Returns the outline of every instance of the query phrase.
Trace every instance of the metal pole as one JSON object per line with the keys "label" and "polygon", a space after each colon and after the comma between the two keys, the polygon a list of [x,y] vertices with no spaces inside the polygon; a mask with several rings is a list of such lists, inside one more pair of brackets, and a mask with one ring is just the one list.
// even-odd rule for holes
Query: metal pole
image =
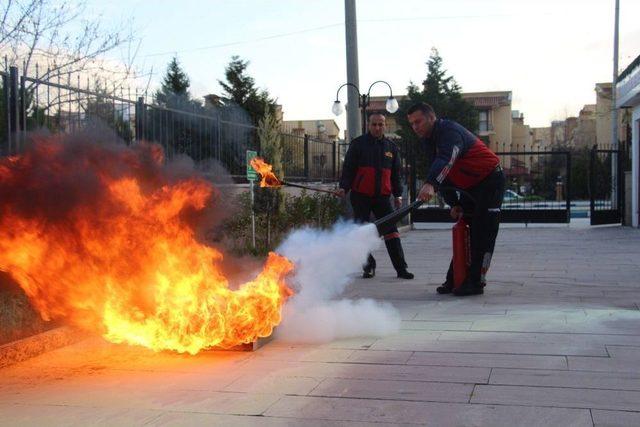
{"label": "metal pole", "polygon": [[335,139],[332,143],[332,180],[336,180],[337,178],[337,157],[336,142]]}
{"label": "metal pole", "polygon": [[251,180],[251,208],[252,214],[251,212],[252,218],[252,245],[254,250],[256,249],[255,230],[255,222],[254,195],[254,180]]}
{"label": "metal pole", "polygon": [[12,155],[17,153],[19,124],[19,94],[18,90],[19,84],[19,75],[17,67],[10,67],[9,82],[9,120],[8,125],[10,138],[8,154]]}
{"label": "metal pole", "polygon": [[141,142],[144,138],[144,133],[143,129],[144,125],[144,111],[145,107],[144,104],[144,100],[142,97],[138,97],[137,101],[135,105],[135,138],[137,143]]}
{"label": "metal pole", "polygon": [[[618,150],[618,123],[617,96],[618,64],[619,30],[619,0],[615,0],[615,7],[614,40],[613,75],[612,90],[612,105],[611,118],[612,150]],[[618,164],[617,157],[619,153],[613,151],[611,161],[612,172],[611,176],[612,186],[611,197],[613,207],[616,207],[618,202],[617,198],[618,188]]]}
{"label": "metal pole", "polygon": [[303,170],[304,170],[303,174],[305,179],[309,179],[310,178],[309,173],[309,135],[305,134],[304,137],[303,156],[304,154],[303,166]]}
{"label": "metal pole", "polygon": [[[346,47],[347,73],[347,82],[359,87],[358,55],[357,46],[357,38],[356,9],[355,0],[345,0],[345,25]],[[347,142],[358,136],[357,133],[361,126],[358,110],[359,106],[359,92],[354,88],[348,85],[347,89],[348,93],[347,116]]]}
{"label": "metal pole", "polygon": [[367,114],[366,110],[369,103],[369,98],[367,94],[363,94],[362,96],[361,94],[361,117],[362,135],[366,134],[367,130]]}

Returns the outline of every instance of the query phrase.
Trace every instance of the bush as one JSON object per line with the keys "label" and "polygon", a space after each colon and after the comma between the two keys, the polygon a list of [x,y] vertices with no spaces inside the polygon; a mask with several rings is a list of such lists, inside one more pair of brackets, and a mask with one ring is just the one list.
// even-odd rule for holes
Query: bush
{"label": "bush", "polygon": [[254,209],[256,227],[256,248],[254,249],[252,243],[251,208],[250,192],[241,193],[235,200],[236,214],[222,224],[218,232],[229,249],[236,255],[264,255],[277,247],[291,230],[307,226],[312,226],[318,228],[327,228],[334,224],[345,212],[343,200],[329,194],[316,193],[310,194],[303,190],[299,197],[286,194],[281,198],[277,196],[274,189],[266,188],[256,189]]}

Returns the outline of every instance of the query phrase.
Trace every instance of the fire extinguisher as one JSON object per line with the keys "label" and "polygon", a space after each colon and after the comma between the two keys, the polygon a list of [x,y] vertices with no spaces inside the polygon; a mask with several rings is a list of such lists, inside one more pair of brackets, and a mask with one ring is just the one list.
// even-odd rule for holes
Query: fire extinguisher
{"label": "fire extinguisher", "polygon": [[466,277],[471,260],[470,235],[470,228],[466,221],[461,216],[452,229],[453,263],[453,282],[454,288],[458,288],[462,284]]}

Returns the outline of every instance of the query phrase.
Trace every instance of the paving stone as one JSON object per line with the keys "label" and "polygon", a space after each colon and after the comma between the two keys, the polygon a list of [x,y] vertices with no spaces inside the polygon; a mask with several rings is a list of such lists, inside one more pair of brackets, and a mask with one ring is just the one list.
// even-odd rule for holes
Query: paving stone
{"label": "paving stone", "polygon": [[518,425],[535,426],[547,426],[556,425],[582,427],[592,426],[591,416],[588,410],[547,408],[515,406],[474,405],[466,404],[415,402],[385,400],[285,396],[265,412],[266,416],[311,418],[328,420],[399,423],[410,423],[438,427],[461,426],[513,426],[516,421]]}
{"label": "paving stone", "polygon": [[507,404],[529,406],[541,406],[600,409],[627,410],[633,411],[640,409],[640,392],[633,391],[603,390],[572,388],[535,387],[519,386],[509,386],[477,385],[470,403],[497,404]]}
{"label": "paving stone", "polygon": [[632,374],[640,374],[640,365],[637,360],[620,359],[616,359],[605,357],[574,357],[570,356],[567,358],[569,370],[586,371],[613,372],[624,372]]}
{"label": "paving stone", "polygon": [[412,355],[413,351],[386,351],[365,350],[361,351],[355,351],[349,355],[347,362],[362,363],[389,364],[405,364]]}
{"label": "paving stone", "polygon": [[[336,426],[345,427],[370,427],[371,425],[367,423],[344,421],[335,421],[311,419],[295,418],[285,418],[258,416],[240,416],[192,413],[165,412],[147,424],[151,426],[209,426],[240,427],[252,426],[263,427],[297,427],[301,425],[312,427],[332,427]],[[375,425],[378,427],[393,426],[399,426],[399,424],[380,423]]]}
{"label": "paving stone", "polygon": [[375,350],[389,350],[404,351],[411,350],[415,351],[475,353],[508,354],[549,355],[605,356],[607,356],[605,346],[597,344],[589,345],[575,345],[559,343],[523,343],[501,342],[463,341],[448,341],[432,340],[416,341],[410,340],[405,337],[380,338],[371,348]]}
{"label": "paving stone", "polygon": [[600,389],[623,390],[640,391],[640,375],[630,375],[627,373],[597,372],[567,371],[531,369],[493,369],[491,373],[489,384],[508,385],[541,386],[574,388],[591,389]]}
{"label": "paving stone", "polygon": [[468,402],[473,390],[473,384],[439,383],[431,382],[390,381],[342,379],[327,379],[311,392],[309,395],[327,397],[343,397],[369,399],[383,399],[407,401],[455,402],[464,403]]}
{"label": "paving stone", "polygon": [[450,353],[424,352],[415,352],[407,362],[407,364],[442,366],[467,366],[497,368],[501,367],[508,368],[528,368],[551,369],[567,369],[567,364],[565,356],[542,356],[499,354]]}
{"label": "paving stone", "polygon": [[406,330],[417,330],[436,331],[459,330],[469,330],[474,322],[470,321],[421,321],[411,320],[409,321],[402,321],[401,329]]}
{"label": "paving stone", "polygon": [[244,393],[253,393],[283,395],[287,394],[296,395],[305,395],[317,387],[322,380],[318,378],[304,377],[293,377],[274,375],[270,375],[260,378],[253,374],[249,374],[242,376],[238,379],[225,387],[224,391]]}
{"label": "paving stone", "polygon": [[64,405],[30,404],[0,404],[0,414],[1,424],[5,426],[38,427],[45,425],[73,426],[84,427],[90,425],[116,426],[121,425],[144,425],[151,423],[159,417],[161,413],[151,410],[90,407],[79,407]]}
{"label": "paving stone", "polygon": [[594,424],[594,427],[636,427],[640,425],[640,412],[607,411],[603,410],[593,410],[592,412]]}

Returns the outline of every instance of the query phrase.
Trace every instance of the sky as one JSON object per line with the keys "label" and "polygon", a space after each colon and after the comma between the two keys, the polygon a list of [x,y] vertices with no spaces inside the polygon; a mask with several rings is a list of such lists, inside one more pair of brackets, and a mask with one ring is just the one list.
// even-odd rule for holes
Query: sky
{"label": "sky", "polygon": [[[534,127],[549,126],[551,121],[577,115],[584,104],[595,104],[595,83],[612,81],[613,59],[614,0],[356,0],[360,87],[363,92],[376,80],[386,80],[397,94],[404,94],[410,82],[420,83],[426,76],[426,63],[432,46],[439,50],[445,68],[466,92],[493,91],[513,91],[512,109],[523,112],[527,124]],[[191,79],[191,93],[196,96],[222,92],[217,80],[224,78],[224,69],[234,54],[251,62],[247,72],[283,106],[285,120],[321,119],[334,118],[344,130],[345,116],[336,117],[330,112],[337,88],[346,81],[344,0],[183,0],[179,2],[160,0],[89,0],[88,17],[101,17],[108,27],[133,18],[132,25],[141,41],[135,64],[142,70],[153,70],[152,87],[158,87],[170,59],[175,55]],[[619,67],[621,71],[640,54],[640,0],[620,0],[620,40]],[[371,95],[387,95],[388,89],[383,85],[375,85]],[[339,97],[346,103],[346,90]]]}

